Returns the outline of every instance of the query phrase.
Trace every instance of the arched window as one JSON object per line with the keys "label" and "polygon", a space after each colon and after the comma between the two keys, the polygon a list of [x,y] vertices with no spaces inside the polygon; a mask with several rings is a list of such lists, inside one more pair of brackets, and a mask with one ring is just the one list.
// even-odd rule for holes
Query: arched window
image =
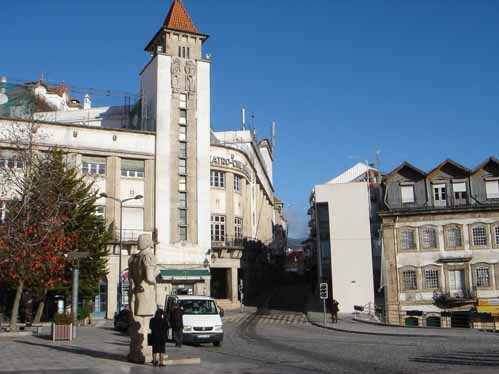
{"label": "arched window", "polygon": [[441,321],[440,317],[432,316],[431,316],[426,319],[426,326],[429,327],[441,327]]}
{"label": "arched window", "polygon": [[429,226],[427,227],[422,227],[420,230],[421,248],[424,249],[434,249],[438,248],[437,243],[438,238],[436,229],[433,227]]}
{"label": "arched window", "polygon": [[418,326],[419,324],[419,322],[417,318],[415,317],[407,317],[405,320],[405,326]]}
{"label": "arched window", "polygon": [[446,248],[451,250],[460,249],[462,248],[462,234],[461,229],[460,227],[456,225],[451,225],[453,226],[448,226],[445,230]]}

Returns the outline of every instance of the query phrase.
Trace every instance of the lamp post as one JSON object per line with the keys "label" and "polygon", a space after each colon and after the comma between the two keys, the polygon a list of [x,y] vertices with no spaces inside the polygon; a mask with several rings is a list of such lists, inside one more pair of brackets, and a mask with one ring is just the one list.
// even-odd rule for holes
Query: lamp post
{"label": "lamp post", "polygon": [[72,309],[73,334],[73,338],[76,338],[76,327],[78,319],[78,310],[79,276],[79,260],[84,259],[90,256],[90,252],[83,252],[73,251],[75,252],[70,252],[65,255],[68,261],[72,261],[73,276],[72,293]]}
{"label": "lamp post", "polygon": [[99,196],[103,198],[110,199],[115,201],[119,203],[120,209],[120,214],[119,237],[119,272],[118,295],[118,312],[120,312],[122,307],[122,236],[123,206],[124,203],[133,200],[139,200],[144,197],[141,195],[137,195],[134,197],[124,199],[120,199],[115,197],[110,196],[105,193],[101,193]]}

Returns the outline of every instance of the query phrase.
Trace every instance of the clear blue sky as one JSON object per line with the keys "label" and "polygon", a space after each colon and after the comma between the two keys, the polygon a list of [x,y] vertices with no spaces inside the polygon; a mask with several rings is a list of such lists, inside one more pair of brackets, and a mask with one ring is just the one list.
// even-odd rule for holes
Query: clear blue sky
{"label": "clear blue sky", "polygon": [[[314,184],[325,182],[359,160],[374,161],[375,149],[381,149],[381,170],[388,171],[407,159],[427,171],[447,157],[472,168],[490,155],[498,156],[499,116],[499,2],[459,0],[367,1],[343,0],[183,0],[200,32],[211,34],[204,50],[213,54],[212,79],[212,126],[217,130],[239,127],[239,112],[242,105],[255,112],[258,135],[268,135],[271,119],[278,123],[275,165],[275,182],[277,194],[289,205],[291,236],[306,236],[306,213],[309,193]],[[77,86],[137,92],[139,85],[138,74],[148,58],[143,49],[162,23],[170,5],[170,0],[95,0],[77,1],[55,0],[2,1],[0,29],[2,40],[0,59],[0,74],[19,79],[37,79],[43,70],[50,80],[61,81]]]}

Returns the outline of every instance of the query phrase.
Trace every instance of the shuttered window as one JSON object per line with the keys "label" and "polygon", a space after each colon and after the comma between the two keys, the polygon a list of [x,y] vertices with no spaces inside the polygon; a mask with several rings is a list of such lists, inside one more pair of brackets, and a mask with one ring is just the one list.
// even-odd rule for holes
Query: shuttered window
{"label": "shuttered window", "polygon": [[401,191],[402,203],[414,203],[415,199],[414,198],[414,186],[412,185],[406,186],[402,185],[404,186],[400,186]]}

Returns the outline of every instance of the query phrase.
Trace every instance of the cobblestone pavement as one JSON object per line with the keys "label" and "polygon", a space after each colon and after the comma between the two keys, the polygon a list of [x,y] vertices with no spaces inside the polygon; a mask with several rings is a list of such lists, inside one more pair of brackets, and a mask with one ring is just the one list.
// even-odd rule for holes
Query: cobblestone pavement
{"label": "cobblestone pavement", "polygon": [[174,358],[201,357],[201,365],[195,365],[160,368],[130,364],[125,359],[128,348],[128,337],[113,331],[109,325],[98,327],[80,329],[78,338],[75,342],[57,343],[35,337],[26,337],[15,339],[0,339],[0,373],[75,373],[79,374],[100,373],[140,373],[161,372],[182,374],[186,373],[277,374],[316,373],[419,373],[451,373],[455,374],[472,373],[497,373],[499,369],[499,337],[492,334],[458,330],[455,336],[393,336],[363,335],[329,330],[304,323],[269,323],[268,317],[293,316],[298,320],[304,316],[299,313],[276,311],[267,311],[267,316],[244,313],[238,320],[235,313],[228,314],[225,320],[225,335],[223,348],[217,348],[206,345],[198,347],[188,345],[179,350],[171,346],[167,347],[168,354]]}

